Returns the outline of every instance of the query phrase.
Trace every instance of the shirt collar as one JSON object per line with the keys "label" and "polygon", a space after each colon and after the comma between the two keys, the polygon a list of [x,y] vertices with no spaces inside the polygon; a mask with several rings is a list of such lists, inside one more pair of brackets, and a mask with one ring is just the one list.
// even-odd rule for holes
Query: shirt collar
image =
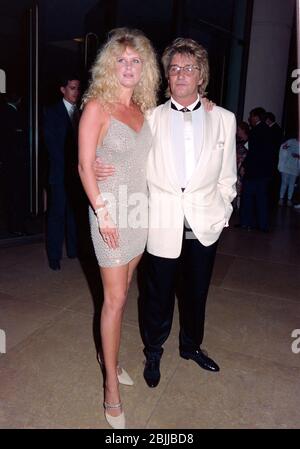
{"label": "shirt collar", "polygon": [[171,102],[175,105],[178,110],[182,109],[182,108],[186,107],[190,110],[192,111],[196,105],[200,100],[199,93],[197,96],[197,99],[191,104],[187,106],[184,106],[179,103],[175,101],[173,97],[171,97]]}
{"label": "shirt collar", "polygon": [[75,109],[76,105],[69,102],[64,98],[63,97],[63,102],[68,112],[69,113]]}

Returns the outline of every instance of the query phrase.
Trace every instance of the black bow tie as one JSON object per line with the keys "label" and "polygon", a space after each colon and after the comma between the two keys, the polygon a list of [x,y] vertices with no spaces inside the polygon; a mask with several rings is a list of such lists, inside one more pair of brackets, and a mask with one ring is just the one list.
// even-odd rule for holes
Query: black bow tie
{"label": "black bow tie", "polygon": [[186,107],[182,108],[183,109],[178,109],[176,106],[172,101],[171,103],[171,108],[178,111],[183,112],[191,112],[196,110],[200,108],[201,104],[199,100],[198,102],[192,110],[191,110]]}

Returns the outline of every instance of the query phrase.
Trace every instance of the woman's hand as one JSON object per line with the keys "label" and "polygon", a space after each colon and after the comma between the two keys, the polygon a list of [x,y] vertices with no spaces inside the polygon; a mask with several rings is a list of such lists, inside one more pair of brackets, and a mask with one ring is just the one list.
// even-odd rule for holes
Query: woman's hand
{"label": "woman's hand", "polygon": [[214,108],[215,104],[214,102],[213,102],[207,98],[206,97],[202,97],[201,99],[201,103],[204,107],[204,109],[208,112],[209,112]]}
{"label": "woman's hand", "polygon": [[116,249],[119,245],[119,233],[117,228],[109,213],[105,207],[97,210],[96,213],[98,223],[99,231],[104,241],[110,249]]}

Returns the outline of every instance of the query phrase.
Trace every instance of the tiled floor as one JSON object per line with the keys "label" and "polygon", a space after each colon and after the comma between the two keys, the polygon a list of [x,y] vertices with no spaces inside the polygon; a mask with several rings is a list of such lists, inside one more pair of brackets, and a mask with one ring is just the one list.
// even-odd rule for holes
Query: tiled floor
{"label": "tiled floor", "polygon": [[[232,226],[224,231],[219,247],[208,302],[204,346],[221,367],[220,373],[210,373],[201,369],[193,362],[180,359],[178,353],[178,315],[176,311],[172,332],[166,344],[161,366],[162,380],[156,389],[148,389],[143,378],[143,356],[138,324],[136,281],[131,289],[124,321],[120,359],[136,382],[133,387],[120,387],[129,428],[148,429],[258,428],[296,428],[300,426],[300,355],[292,352],[292,331],[300,328],[300,213],[283,207],[275,214],[273,231],[269,234],[243,231]],[[0,354],[0,428],[107,428],[102,409],[102,377],[96,360],[95,347],[96,324],[94,298],[97,293],[97,268],[90,262],[82,266],[78,260],[63,259],[61,272],[54,272],[48,269],[43,243],[32,243],[28,245],[0,248],[0,327],[6,334],[6,353]]]}

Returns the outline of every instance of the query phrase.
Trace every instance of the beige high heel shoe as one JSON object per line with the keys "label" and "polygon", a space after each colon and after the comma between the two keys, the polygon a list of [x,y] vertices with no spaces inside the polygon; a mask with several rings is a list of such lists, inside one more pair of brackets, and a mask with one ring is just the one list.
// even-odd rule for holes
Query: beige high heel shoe
{"label": "beige high heel shoe", "polygon": [[[130,386],[134,385],[134,383],[132,379],[129,375],[126,370],[118,365],[117,368],[117,376],[119,383],[125,385]],[[103,370],[104,366],[104,365],[100,357],[100,356],[99,352],[97,355],[97,359],[99,363],[102,370]],[[121,371],[120,373],[118,372]]]}
{"label": "beige high heel shoe", "polygon": [[104,413],[106,420],[110,426],[114,429],[124,429],[126,428],[125,415],[123,411],[122,411],[120,415],[116,416],[109,415],[107,412],[108,409],[115,409],[119,408],[122,409],[122,405],[121,402],[116,404],[110,404],[106,402],[103,403],[104,407]]}

